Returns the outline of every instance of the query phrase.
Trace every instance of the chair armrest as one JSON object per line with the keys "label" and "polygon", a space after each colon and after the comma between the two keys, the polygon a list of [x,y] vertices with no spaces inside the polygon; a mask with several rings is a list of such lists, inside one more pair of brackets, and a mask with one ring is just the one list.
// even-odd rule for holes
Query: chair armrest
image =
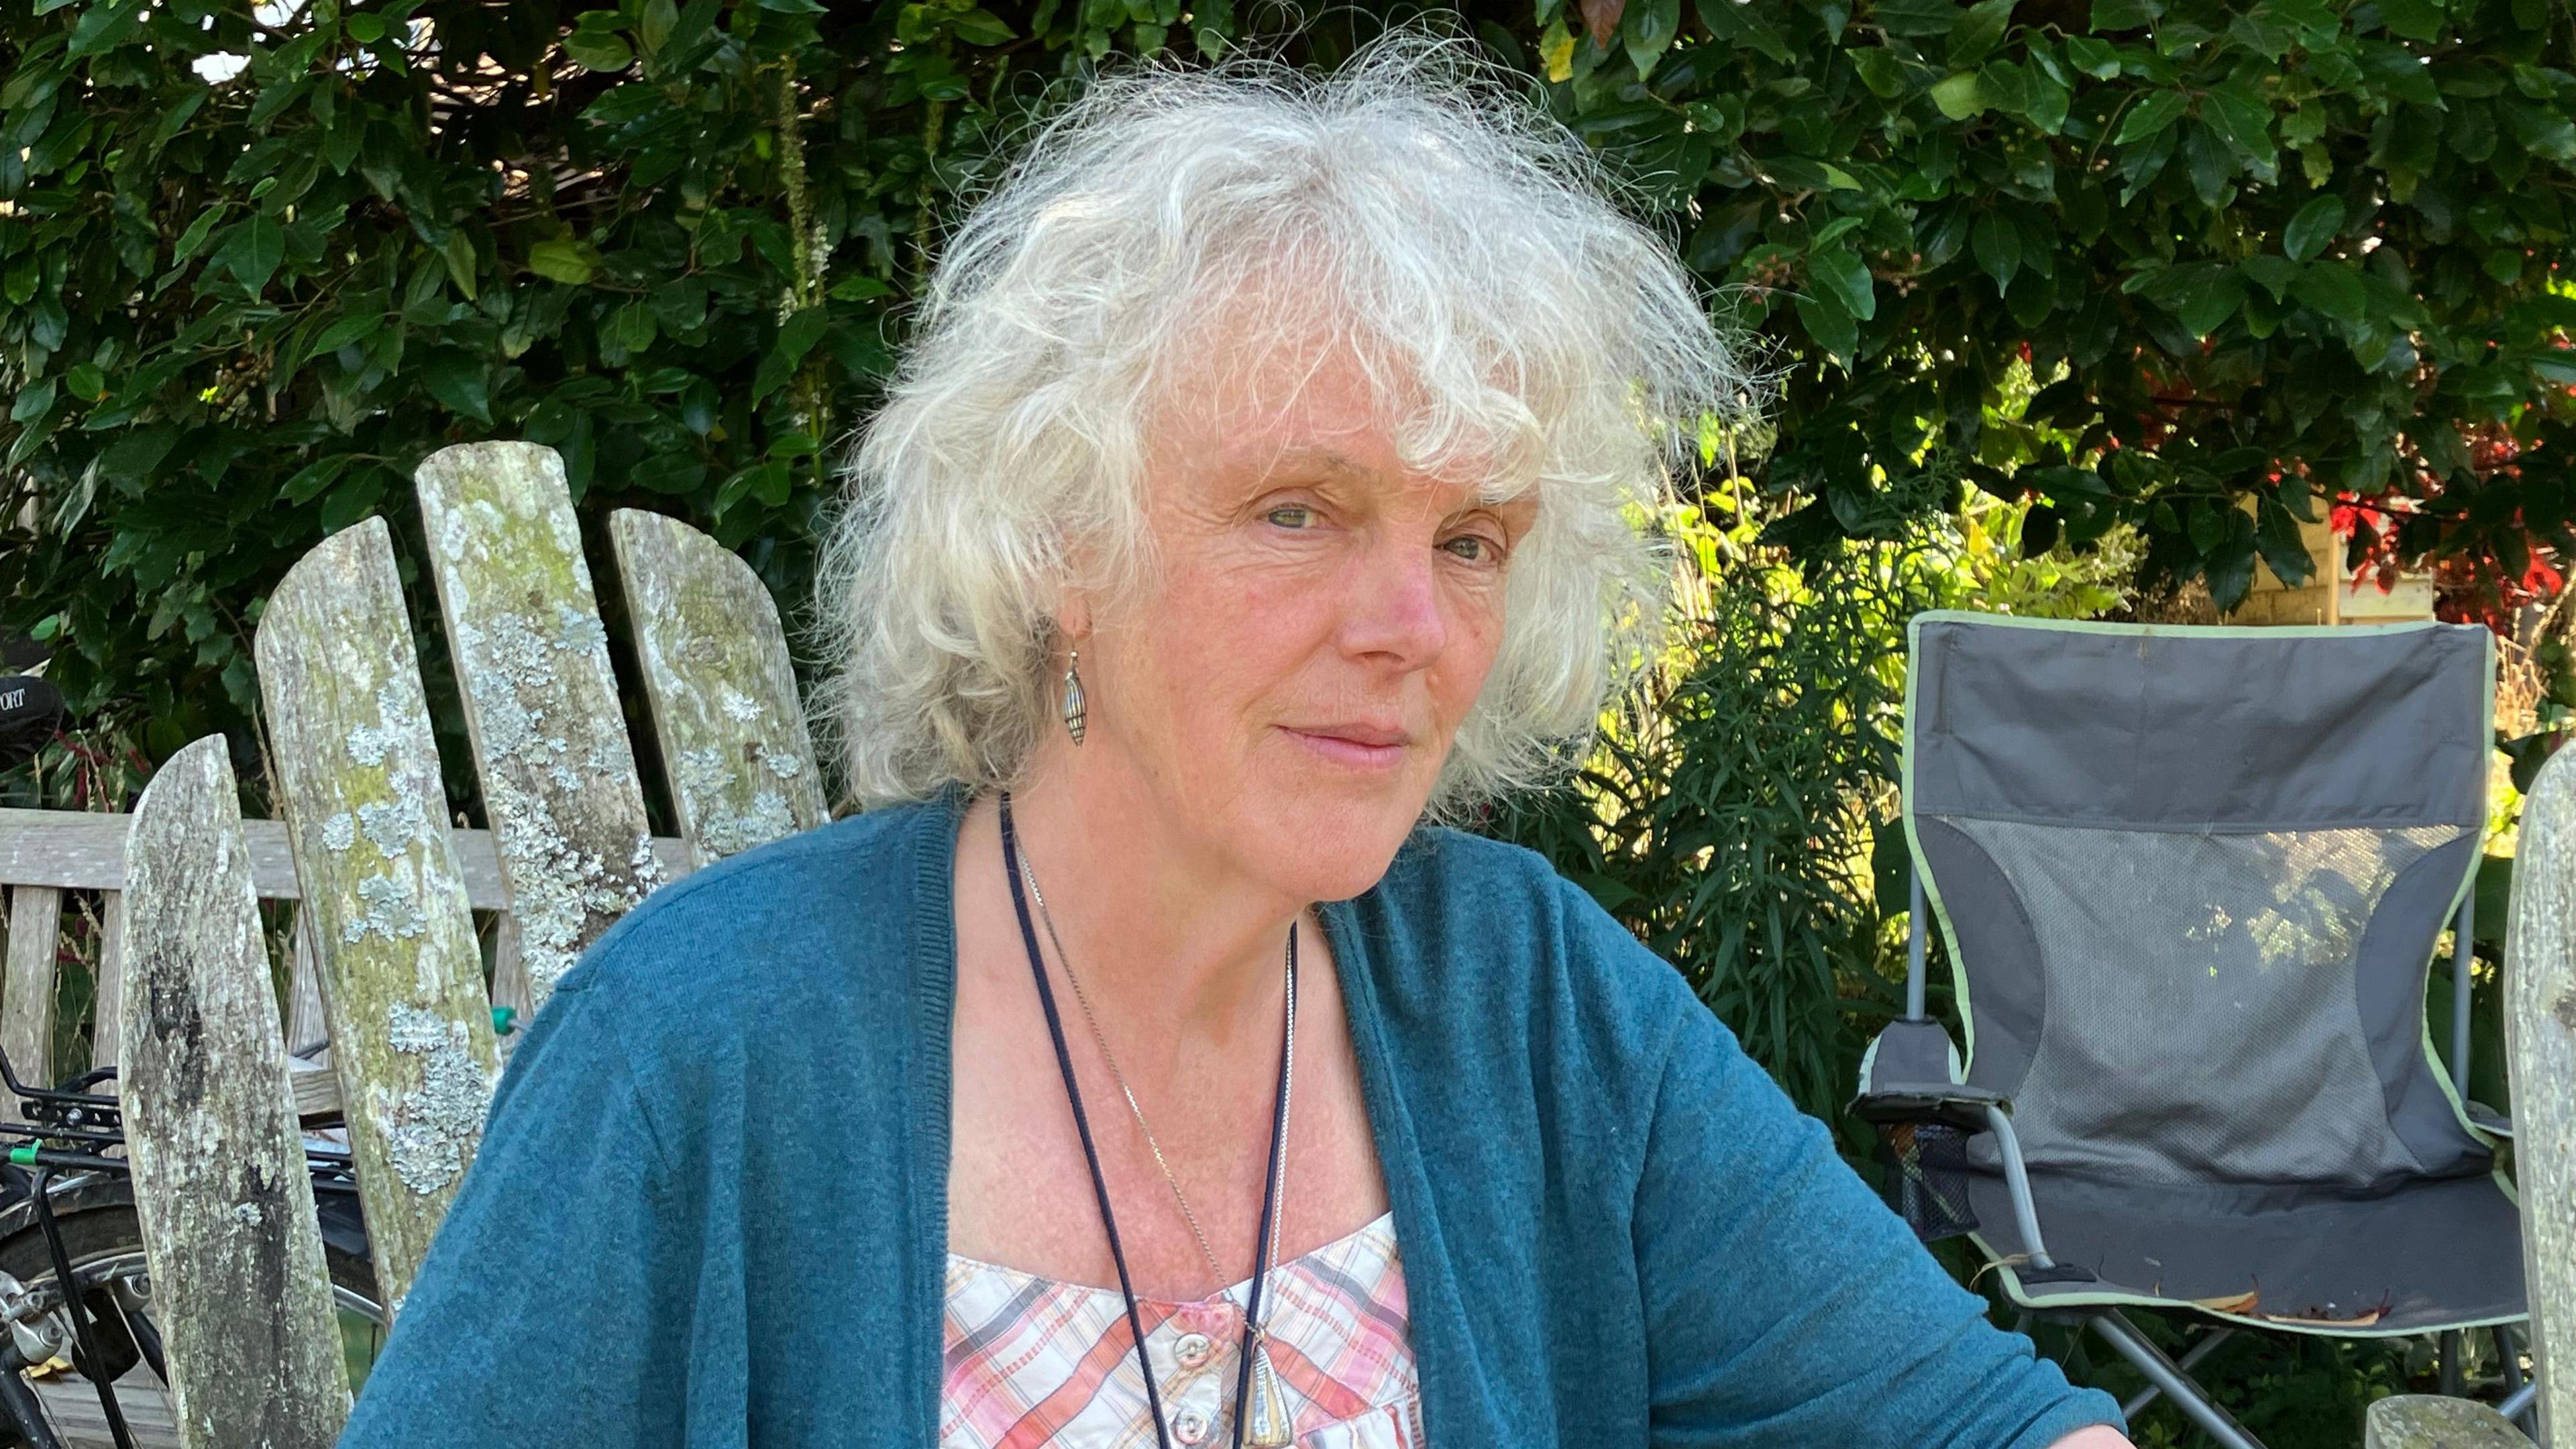
{"label": "chair armrest", "polygon": [[1868,1122],[1941,1121],[1975,1132],[1986,1131],[1987,1108],[2008,1108],[2008,1102],[1999,1092],[1958,1082],[1960,1062],[1945,1028],[1930,1019],[1900,1018],[1882,1031],[1864,1057],[1859,1094],[1849,1106],[1854,1115]]}
{"label": "chair armrest", "polygon": [[1850,1110],[1858,1119],[1873,1123],[1942,1121],[1976,1134],[1989,1130],[1989,1109],[2009,1111],[2009,1099],[1990,1089],[1951,1083],[1925,1082],[1884,1083],[1879,1090],[1864,1092],[1851,1103]]}

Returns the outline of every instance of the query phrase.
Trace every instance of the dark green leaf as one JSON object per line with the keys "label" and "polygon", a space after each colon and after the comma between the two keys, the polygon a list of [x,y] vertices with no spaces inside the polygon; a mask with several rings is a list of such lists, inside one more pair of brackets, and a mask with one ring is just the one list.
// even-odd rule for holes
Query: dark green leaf
{"label": "dark green leaf", "polygon": [[86,7],[74,27],[66,51],[67,56],[78,58],[107,51],[122,43],[132,32],[144,8],[143,0],[101,0]]}
{"label": "dark green leaf", "polygon": [[2379,11],[2383,22],[2391,33],[2417,40],[2432,41],[2439,38],[2444,22],[2442,7],[2434,0],[2378,0]]}
{"label": "dark green leaf", "polygon": [[2204,121],[2233,148],[2250,157],[2269,157],[2278,150],[2270,135],[2271,106],[2251,85],[2237,80],[2212,87],[2202,97],[2201,115]]}
{"label": "dark green leaf", "polygon": [[283,227],[272,217],[256,213],[229,228],[218,256],[230,272],[254,295],[262,292],[283,259],[285,236]]}
{"label": "dark green leaf", "polygon": [[2178,317],[2196,337],[2205,337],[2215,332],[2240,305],[2245,291],[2245,280],[2239,272],[2221,269],[2192,291],[2177,310]]}
{"label": "dark green leaf", "polygon": [[1872,46],[1850,52],[1850,58],[1859,76],[1872,93],[1883,99],[1893,99],[1903,94],[1906,87],[1903,66],[1894,53],[1884,46]]}
{"label": "dark green leaf", "polygon": [[808,308],[793,315],[781,326],[776,350],[791,366],[801,361],[828,328],[830,318],[822,308]]}
{"label": "dark green leaf", "polygon": [[487,369],[482,360],[461,350],[441,349],[430,356],[420,369],[422,382],[432,396],[452,411],[480,423],[490,423]]}
{"label": "dark green leaf", "polygon": [[2000,43],[2011,20],[2017,0],[1979,0],[1961,12],[1949,31],[1947,61],[1955,69],[1975,68]]}
{"label": "dark green leaf", "polygon": [[631,46],[623,37],[613,34],[588,34],[577,32],[565,37],[564,48],[567,55],[586,69],[597,72],[622,72],[631,66],[634,58]]}
{"label": "dark green leaf", "polygon": [[[174,244],[171,264],[176,265],[190,261],[203,250],[224,209],[221,205],[207,207],[197,216]],[[13,296],[14,302],[23,302],[26,298]]]}
{"label": "dark green leaf", "polygon": [[2070,37],[2066,43],[2068,61],[2078,70],[2096,79],[2103,80],[2113,79],[2119,74],[2120,64],[2116,48],[2110,43],[2087,36]]}
{"label": "dark green leaf", "polygon": [[2318,255],[2343,227],[2345,218],[2344,204],[2340,198],[2332,195],[2320,195],[2301,207],[2283,230],[2283,249],[2290,260],[2304,262]]}
{"label": "dark green leaf", "polygon": [[2157,91],[2146,95],[2127,110],[2113,139],[2113,144],[2125,147],[2154,137],[2183,115],[2188,106],[2188,100],[2182,93],[2174,91]]}
{"label": "dark green leaf", "polygon": [[1998,213],[1988,212],[1978,218],[1972,229],[1971,247],[1978,266],[1992,279],[1999,294],[2006,292],[2022,263],[2022,242],[2018,226]]}
{"label": "dark green leaf", "polygon": [[1935,105],[1945,116],[1955,121],[1966,120],[1978,114],[1985,108],[1976,73],[1964,71],[1949,76],[1934,85],[1930,92]]}
{"label": "dark green leaf", "polygon": [[2248,280],[2263,287],[2276,301],[2284,297],[2301,272],[2300,266],[2286,257],[2265,254],[2250,257],[2238,265]]}
{"label": "dark green leaf", "polygon": [[2297,519],[2278,503],[2265,499],[2259,506],[2257,537],[2258,550],[2264,563],[2285,587],[2296,588],[2305,584],[2313,571],[2313,565]]}
{"label": "dark green leaf", "polygon": [[2367,311],[2368,296],[2359,272],[2351,266],[2331,261],[2321,261],[2309,264],[2293,284],[2292,291],[2299,301],[2338,321],[2358,321]]}
{"label": "dark green leaf", "polygon": [[2226,535],[2204,560],[2204,576],[2214,604],[2223,612],[2233,611],[2251,589],[2257,553],[2255,521],[2242,510],[2230,507],[2220,510],[2225,516]]}
{"label": "dark green leaf", "polygon": [[2162,0],[2093,0],[2090,15],[2090,29],[2097,33],[2142,29],[2152,24],[2164,9]]}
{"label": "dark green leaf", "polygon": [[1832,295],[1843,311],[1857,320],[1870,320],[1875,314],[1874,281],[1866,265],[1851,247],[1839,245],[1828,245],[1808,258],[1810,275],[1821,288]]}
{"label": "dark green leaf", "polygon": [[689,452],[664,452],[651,455],[636,464],[630,473],[628,481],[637,487],[668,494],[685,494],[693,492],[703,484],[707,469],[703,459]]}
{"label": "dark green leaf", "polygon": [[1681,0],[1629,0],[1624,9],[1621,32],[1626,52],[1636,73],[1642,78],[1651,74],[1658,59],[1672,43],[1679,29]]}
{"label": "dark green leaf", "polygon": [[279,496],[288,503],[297,504],[308,502],[335,483],[352,461],[349,455],[341,454],[320,459],[299,470],[280,487]]}
{"label": "dark green leaf", "polygon": [[439,254],[451,280],[459,292],[470,302],[477,297],[476,256],[470,235],[462,229],[449,232],[439,249]]}
{"label": "dark green leaf", "polygon": [[1810,338],[1828,354],[1847,365],[1856,359],[1859,333],[1855,322],[1832,297],[1801,294],[1794,299],[1794,306]]}
{"label": "dark green leaf", "polygon": [[597,250],[585,242],[570,238],[556,238],[534,244],[530,249],[528,261],[529,269],[549,279],[574,285],[585,285],[591,281],[600,260]]}
{"label": "dark green leaf", "polygon": [[10,414],[10,421],[15,424],[27,424],[42,416],[54,404],[58,386],[55,379],[45,378],[26,384],[17,392]]}

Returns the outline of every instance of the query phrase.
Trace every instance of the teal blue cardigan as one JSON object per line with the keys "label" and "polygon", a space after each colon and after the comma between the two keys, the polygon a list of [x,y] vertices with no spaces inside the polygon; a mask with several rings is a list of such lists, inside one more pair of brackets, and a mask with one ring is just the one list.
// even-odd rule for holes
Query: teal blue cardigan
{"label": "teal blue cardigan", "polygon": [[[484,1142],[356,1407],[342,1449],[528,1446],[928,1446],[936,1441],[941,1372],[953,965],[951,883],[958,806],[950,800],[865,814],[743,855],[662,890],[608,933],[563,980],[504,1073]],[[2107,1396],[2076,1390],[1949,1279],[1664,964],[1535,854],[1454,832],[1423,830],[1365,896],[1323,907],[1405,1266],[1428,1438],[1432,1446],[1772,1446],[2036,1449],[2119,1414]]]}

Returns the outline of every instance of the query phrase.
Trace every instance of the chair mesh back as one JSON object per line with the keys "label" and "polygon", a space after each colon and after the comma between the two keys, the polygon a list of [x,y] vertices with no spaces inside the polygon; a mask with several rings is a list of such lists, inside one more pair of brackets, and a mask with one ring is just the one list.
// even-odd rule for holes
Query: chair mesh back
{"label": "chair mesh back", "polygon": [[2422,1001],[2430,952],[2476,857],[2484,819],[2489,642],[2484,630],[2431,626],[2300,635],[2284,631],[2041,627],[1937,613],[1917,620],[1908,724],[1909,824],[1965,979],[1973,1082],[2011,1095],[2024,1152],[2035,1166],[2127,1181],[2328,1184],[2356,1188],[2483,1167],[2486,1150],[2466,1130],[2422,1049]]}

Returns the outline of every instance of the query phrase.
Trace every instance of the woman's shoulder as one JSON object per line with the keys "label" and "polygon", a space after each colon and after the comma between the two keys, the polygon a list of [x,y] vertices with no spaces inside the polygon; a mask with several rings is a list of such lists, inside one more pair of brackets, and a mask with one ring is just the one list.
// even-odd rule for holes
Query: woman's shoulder
{"label": "woman's shoulder", "polygon": [[1375,889],[1347,905],[1377,977],[1398,997],[1438,998],[1485,1001],[1493,1011],[1526,1020],[1529,1010],[1550,1002],[1576,1007],[1580,1016],[1616,1018],[1630,1026],[1661,1019],[1691,998],[1685,982],[1579,885],[1563,876],[1546,857],[1524,847],[1447,827],[1416,831]]}
{"label": "woman's shoulder", "polygon": [[664,885],[601,936],[556,986],[556,997],[593,998],[624,1021],[630,1042],[678,1031],[704,1042],[733,1022],[775,1030],[792,1012],[828,1002],[835,1007],[898,1007],[910,998],[922,920],[945,913],[920,910],[925,892],[943,899],[948,886],[934,835],[949,813],[944,801],[932,801],[862,813],[743,852]]}

